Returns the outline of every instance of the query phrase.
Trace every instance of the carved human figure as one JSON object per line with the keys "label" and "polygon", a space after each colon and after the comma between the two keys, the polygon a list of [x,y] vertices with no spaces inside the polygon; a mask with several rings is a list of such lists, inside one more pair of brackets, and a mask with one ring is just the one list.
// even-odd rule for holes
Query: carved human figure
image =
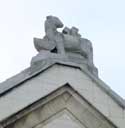
{"label": "carved human figure", "polygon": [[82,36],[78,33],[79,31],[79,29],[75,27],[72,27],[71,30],[70,34],[73,36],[80,38]]}
{"label": "carved human figure", "polygon": [[93,64],[93,51],[92,44],[88,39],[82,38],[80,34],[77,32],[79,32],[78,28],[74,27],[72,27],[71,30],[71,34],[72,36],[76,36],[76,37],[80,38],[80,42],[82,47],[82,49],[86,54],[85,55],[88,60],[89,63],[92,64]]}
{"label": "carved human figure", "polygon": [[93,65],[93,51],[92,44],[88,39],[82,38],[81,39],[81,35],[77,32],[79,32],[78,28],[74,27],[71,28],[71,29],[67,27],[65,27],[62,32],[63,32],[64,36],[64,46],[67,52],[68,51],[79,53],[87,59],[90,65]]}
{"label": "carved human figure", "polygon": [[69,32],[71,32],[70,28],[66,27],[65,27],[62,32],[63,34],[67,34],[70,35],[71,33]]}

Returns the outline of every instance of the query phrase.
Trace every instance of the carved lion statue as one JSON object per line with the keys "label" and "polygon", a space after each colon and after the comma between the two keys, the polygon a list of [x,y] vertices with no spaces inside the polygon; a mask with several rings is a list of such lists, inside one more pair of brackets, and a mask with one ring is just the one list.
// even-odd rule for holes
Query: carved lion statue
{"label": "carved lion statue", "polygon": [[47,50],[51,51],[56,48],[57,48],[58,53],[62,53],[62,51],[64,52],[63,40],[62,33],[58,32],[57,29],[58,28],[62,28],[63,26],[63,24],[58,17],[52,16],[47,16],[45,22],[44,26],[45,28],[45,34],[46,34],[43,39],[34,38],[34,43],[35,47],[39,53],[42,50]]}
{"label": "carved lion statue", "polygon": [[45,26],[45,32],[46,34],[43,39],[34,38],[34,43],[35,47],[39,53],[42,50],[49,50],[50,52],[54,49],[56,48],[57,49],[57,53],[65,55],[66,52],[69,51],[74,53],[78,53],[82,55],[85,58],[91,63],[93,63],[93,51],[91,42],[88,40],[80,37],[82,36],[78,33],[78,29],[75,27],[70,28],[66,27],[63,29],[62,33],[57,31],[58,28],[62,28],[63,26],[63,24],[60,19],[54,16],[48,16],[46,17]]}

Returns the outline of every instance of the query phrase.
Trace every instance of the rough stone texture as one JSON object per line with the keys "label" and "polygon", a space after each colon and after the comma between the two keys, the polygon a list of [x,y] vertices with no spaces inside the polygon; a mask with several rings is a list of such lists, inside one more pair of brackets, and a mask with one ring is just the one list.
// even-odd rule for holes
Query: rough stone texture
{"label": "rough stone texture", "polygon": [[[20,73],[12,77],[1,83],[0,84],[0,96],[12,89],[18,86],[22,83],[29,79],[30,79],[36,75],[42,72],[52,66],[57,63],[58,64],[65,65],[77,68],[79,68],[89,75],[93,77],[93,75],[86,70],[86,65],[82,64],[81,66],[81,64],[77,64],[72,62],[68,62],[67,60],[67,63],[65,58],[65,62],[61,60],[54,58],[56,59],[52,58],[54,59],[45,60],[41,62],[41,61],[32,65],[32,66],[26,69]],[[58,55],[60,56],[56,55],[56,57],[58,56],[59,59],[62,56]],[[95,73],[96,75],[97,71],[95,68]]]}
{"label": "rough stone texture", "polygon": [[[43,39],[34,38],[34,43],[35,47],[39,53],[34,57],[33,57],[31,62],[31,66],[22,72],[0,84],[0,128],[41,128],[49,128],[56,125],[52,123],[58,120],[59,124],[55,124],[59,127],[61,120],[67,126],[63,126],[68,128],[67,123],[65,121],[69,119],[68,124],[73,127],[98,128],[124,128],[125,124],[125,101],[114,92],[103,82],[98,78],[98,72],[96,68],[93,63],[93,52],[92,45],[90,41],[81,37],[76,27],[69,28],[65,27],[62,32],[58,32],[57,29],[63,27],[63,24],[59,18],[52,16],[47,16],[45,23],[45,32],[46,34]],[[72,120],[75,122],[73,124]]]}
{"label": "rough stone texture", "polygon": [[76,126],[76,128],[82,127],[92,128],[98,128],[102,127],[109,128],[117,128],[102,115],[92,107],[75,92],[70,88],[66,87],[60,89],[54,93],[50,95],[42,101],[39,101],[34,107],[35,109],[28,113],[23,115],[23,117],[19,119],[15,122],[6,128],[43,128],[48,128],[52,127],[55,128],[59,127],[63,128],[65,127],[60,127],[69,125],[71,128],[75,126]]}
{"label": "rough stone texture", "polygon": [[44,127],[43,124],[41,124],[35,128],[42,128],[43,125],[43,128],[68,128],[66,127],[75,128],[82,128],[80,127],[85,128],[82,124],[81,127],[78,125],[80,124],[78,124],[67,115],[69,114],[64,114],[60,117],[57,117],[59,118],[52,120],[54,121],[49,122],[49,121],[44,124]]}
{"label": "rough stone texture", "polygon": [[[125,109],[116,101],[120,98],[116,97],[119,98],[117,100],[111,96],[109,92],[111,91],[110,88],[106,87],[110,91],[106,92],[103,87],[105,85],[100,86],[100,81],[95,81],[86,74],[81,71],[80,69],[72,67],[62,66],[56,65],[52,67],[51,67],[35,77],[21,84],[21,85],[14,89],[9,93],[9,92],[4,95],[0,98],[0,119],[1,121],[6,119],[15,113],[23,109],[49,94],[67,83],[73,87],[76,92],[77,92],[87,101],[101,113],[117,126],[120,128],[124,128],[125,124],[125,119],[124,114]],[[74,113],[77,115],[78,112]],[[79,102],[82,103],[82,101]],[[69,106],[72,107],[72,106],[73,105]],[[99,95],[96,94],[98,93]],[[7,108],[9,107],[10,109]],[[50,111],[52,110],[51,108]]]}
{"label": "rough stone texture", "polygon": [[[54,59],[61,60],[65,62],[65,60],[70,62],[74,62],[79,64],[85,64],[87,69],[92,73],[97,75],[98,74],[97,70],[94,65],[93,62],[93,51],[92,44],[88,39],[82,38],[80,34],[77,32],[79,31],[78,28],[74,27],[71,28],[65,27],[62,32],[58,32],[57,29],[58,28],[62,28],[63,26],[63,25],[62,21],[58,18],[54,16],[47,16],[46,20],[45,21],[45,35],[43,39],[35,38],[34,39],[34,43],[35,47],[39,53],[39,54],[32,58],[31,62],[31,66],[41,61],[41,62],[48,59]],[[96,70],[96,72],[94,71]]]}

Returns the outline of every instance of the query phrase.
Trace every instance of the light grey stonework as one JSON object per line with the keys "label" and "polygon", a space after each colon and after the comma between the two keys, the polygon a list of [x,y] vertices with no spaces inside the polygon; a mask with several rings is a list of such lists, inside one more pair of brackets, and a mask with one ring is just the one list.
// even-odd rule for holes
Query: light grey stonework
{"label": "light grey stonework", "polygon": [[[75,90],[73,91],[74,96],[75,96],[77,92],[80,96],[92,106],[108,120],[110,121],[119,128],[124,128],[125,124],[125,103],[123,99],[118,96],[107,86],[100,80],[92,75],[84,70],[82,70],[75,65],[69,66],[65,64],[66,65],[58,64],[53,64],[53,67],[52,65],[41,71],[40,70],[36,72],[32,73],[31,72],[32,76],[31,76],[25,80],[19,83],[13,88],[9,91],[4,92],[0,99],[0,121],[2,122],[3,126],[6,126],[19,119],[20,119],[26,114],[33,111],[33,107],[31,105],[35,103],[41,99],[46,100],[50,94],[56,95],[58,93],[54,92],[58,89],[61,91],[59,91],[62,95],[63,89],[62,91],[61,88],[66,86],[67,84],[71,86],[69,88],[67,91],[67,87],[63,90],[65,91],[71,92],[71,90]],[[79,106],[76,102],[76,104],[74,107],[74,115],[79,116],[80,116],[82,120],[86,117],[88,122],[86,125],[92,124],[89,121],[89,117],[87,118],[87,117],[88,113],[84,118],[82,118],[83,113],[82,115],[77,114],[78,112],[77,111]],[[62,103],[57,103],[54,107],[64,107],[60,104]],[[82,104],[82,100],[79,100],[79,98],[75,98],[80,102],[78,103]],[[27,122],[25,126],[26,128],[30,128],[32,127],[27,127],[27,125],[31,125]],[[45,112],[49,110],[49,113],[53,110],[48,108]],[[30,117],[29,115],[28,121],[33,122]],[[18,114],[19,111],[26,110],[24,113],[22,112]],[[109,127],[104,127],[106,125],[105,122],[103,127],[106,128],[111,128]],[[73,107],[72,103],[71,101],[70,106],[71,108]],[[90,115],[90,120],[94,121],[93,120]],[[83,108],[80,109],[82,110],[78,113],[82,112]],[[52,96],[50,96],[50,101],[52,98]],[[40,113],[44,116],[46,114]],[[24,123],[22,122],[18,121],[22,124]],[[98,121],[96,121],[96,122],[98,126]],[[20,128],[18,126],[18,124],[16,128]],[[99,115],[98,120],[99,118],[101,118]],[[96,128],[96,124],[95,123],[95,128]],[[64,95],[64,99],[66,98]],[[8,107],[10,108],[12,109],[8,109]],[[34,120],[36,120],[36,116]],[[43,118],[39,118],[37,119],[41,119]],[[56,98],[55,95],[54,98]],[[16,115],[14,114],[17,113]],[[48,115],[47,113],[46,116]],[[90,128],[92,127],[87,127]]]}
{"label": "light grey stonework", "polygon": [[[88,128],[117,128],[111,121],[107,120],[105,116],[104,116],[92,106],[85,100],[72,88],[68,86],[63,86],[65,87],[60,88],[50,95],[41,99],[32,106],[28,107],[22,112],[17,113],[16,116],[14,116],[6,121],[4,121],[3,126],[5,126],[5,128],[42,128],[46,127],[50,128],[51,124],[53,127],[51,128],[57,128],[57,126],[59,127],[67,125],[68,122],[69,126],[69,127],[74,126],[74,125],[78,127],[75,128],[83,127]],[[54,126],[53,122],[54,120],[56,124]],[[66,121],[67,117],[69,119]],[[54,85],[53,83],[52,87]],[[62,118],[63,116],[63,120]]]}
{"label": "light grey stonework", "polygon": [[82,38],[80,34],[77,32],[79,31],[76,27],[72,27],[71,29],[67,27],[64,28],[62,32],[58,32],[57,29],[63,27],[63,24],[60,19],[54,16],[48,16],[46,17],[45,26],[45,34],[46,34],[43,39],[35,38],[34,39],[34,45],[36,49],[39,53],[34,57],[33,57],[31,62],[31,66],[39,62],[41,63],[42,61],[50,59],[50,60],[55,59],[56,59],[56,61],[73,62],[78,64],[82,64],[86,65],[87,70],[88,70],[92,73],[97,76],[98,74],[97,68],[94,66],[93,61],[93,51],[92,44],[88,39]]}
{"label": "light grey stonework", "polygon": [[65,27],[62,32],[58,32],[57,29],[63,27],[63,23],[61,22],[59,18],[52,16],[47,16],[45,23],[45,32],[46,34],[43,39],[34,38],[34,43],[35,47],[39,53],[34,57],[33,57],[31,62],[31,66],[20,73],[7,80],[0,84],[0,128],[55,128],[59,127],[84,128],[125,128],[125,101],[107,86],[104,82],[100,80],[98,76],[97,69],[93,63],[93,54],[92,45],[90,41],[81,37],[76,27],[69,28]]}

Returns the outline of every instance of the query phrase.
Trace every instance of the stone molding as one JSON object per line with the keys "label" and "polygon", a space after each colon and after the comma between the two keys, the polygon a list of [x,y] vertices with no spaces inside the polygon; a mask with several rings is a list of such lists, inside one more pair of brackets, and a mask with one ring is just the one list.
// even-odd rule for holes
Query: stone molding
{"label": "stone molding", "polygon": [[[115,125],[102,114],[91,104],[91,105],[82,97],[69,86],[70,85],[66,85],[61,88],[55,91],[48,95],[49,96],[44,97],[35,103],[29,106],[23,110],[9,118],[4,121],[2,125],[6,128],[29,128],[34,127],[32,128],[37,128],[47,122],[47,123],[54,119],[63,114],[67,114],[70,116],[71,116],[76,119],[77,122],[86,127],[89,128],[93,127],[94,128],[117,128]],[[48,119],[52,119],[49,121]],[[44,117],[42,116],[43,114],[44,116]],[[90,122],[91,120],[91,124]]]}

